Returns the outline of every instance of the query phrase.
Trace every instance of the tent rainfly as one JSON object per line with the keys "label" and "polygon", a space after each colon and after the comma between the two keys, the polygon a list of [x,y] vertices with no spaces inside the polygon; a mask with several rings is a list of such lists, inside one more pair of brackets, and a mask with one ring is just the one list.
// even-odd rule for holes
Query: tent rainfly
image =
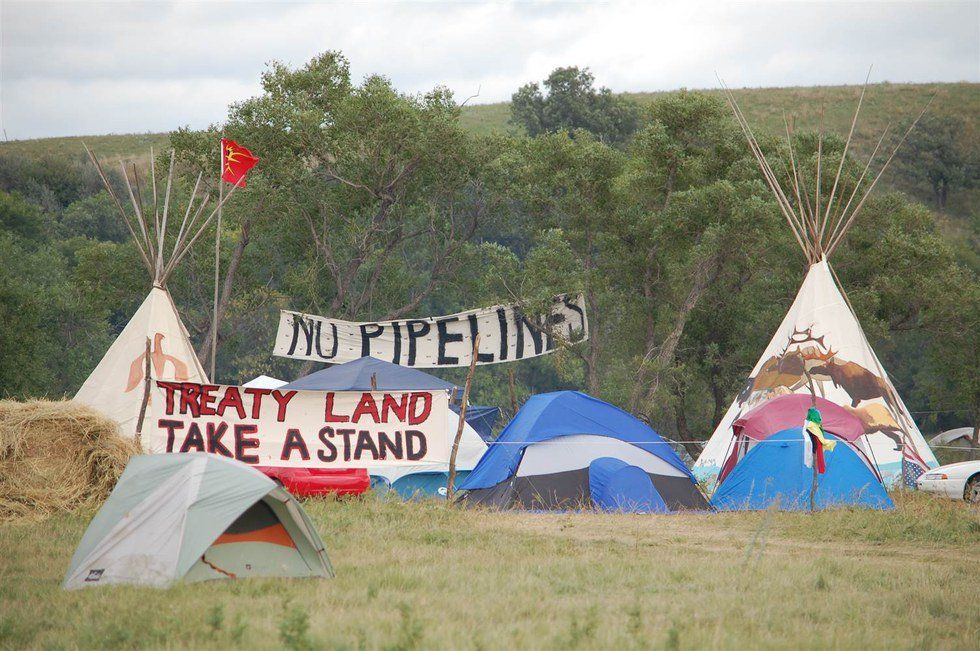
{"label": "tent rainfly", "polygon": [[[134,164],[129,173],[122,164],[122,172],[133,213],[128,214],[98,160],[86,146],[87,152],[135,244],[152,282],[149,294],[74,397],[75,401],[95,408],[118,422],[123,435],[138,435],[142,428],[150,379],[208,383],[208,378],[190,342],[188,332],[181,321],[166,283],[217,213],[220,203],[206,214],[210,193],[199,197],[202,177],[199,173],[175,235],[170,233],[177,221],[172,215],[177,209],[177,199],[173,196],[175,155],[171,150],[168,177],[161,197],[157,187],[153,151],[150,152],[152,205],[144,206],[139,174]],[[235,193],[233,188],[221,203]]]}
{"label": "tent rainfly", "polygon": [[795,158],[791,129],[786,125],[789,165],[782,178],[774,171],[740,109],[731,90],[723,85],[733,112],[786,221],[810,266],[793,304],[745,384],[712,435],[694,466],[694,473],[703,483],[714,484],[732,445],[732,424],[745,412],[775,396],[796,393],[823,397],[845,408],[863,424],[867,450],[886,484],[901,479],[903,461],[924,470],[939,465],[870,345],[828,260],[846,235],[891,160],[926,109],[916,118],[869,184],[865,181],[887,132],[883,133],[853,188],[846,194],[841,174],[867,88],[867,81],[858,103],[829,194],[821,196],[823,168],[823,134],[818,135],[816,179],[805,180]]}
{"label": "tent rainfly", "polygon": [[112,584],[133,584],[164,588],[175,582],[254,577],[333,577],[333,571],[318,533],[298,502],[287,492],[257,470],[235,460],[205,453],[133,456],[110,496],[90,523],[72,559],[62,587],[72,589]]}

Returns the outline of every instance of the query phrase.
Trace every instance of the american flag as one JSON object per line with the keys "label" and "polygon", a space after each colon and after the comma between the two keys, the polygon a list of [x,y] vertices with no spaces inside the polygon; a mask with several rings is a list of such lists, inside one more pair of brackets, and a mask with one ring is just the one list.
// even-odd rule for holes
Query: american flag
{"label": "american flag", "polygon": [[917,479],[928,470],[928,466],[917,453],[912,445],[904,444],[902,448],[903,455],[902,460],[902,479],[905,486],[911,489],[915,489]]}

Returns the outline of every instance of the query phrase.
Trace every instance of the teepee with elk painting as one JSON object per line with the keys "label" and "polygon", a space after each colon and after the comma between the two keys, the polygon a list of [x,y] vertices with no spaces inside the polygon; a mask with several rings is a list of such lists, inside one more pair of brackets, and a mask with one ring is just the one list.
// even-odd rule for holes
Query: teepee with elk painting
{"label": "teepee with elk painting", "polygon": [[877,467],[885,483],[896,482],[910,466],[918,473],[939,465],[871,347],[829,261],[852,225],[892,158],[918,120],[914,121],[871,181],[868,174],[885,137],[883,133],[856,182],[847,192],[841,176],[868,84],[864,84],[829,194],[821,198],[821,185],[824,180],[822,134],[817,142],[816,179],[805,179],[796,159],[790,127],[786,126],[788,162],[781,177],[773,169],[729,89],[724,87],[728,101],[781,211],[810,266],[793,303],[747,381],[708,441],[693,470],[698,479],[712,485],[734,442],[732,424],[749,409],[779,395],[802,393],[828,399],[844,407],[860,421],[865,431],[859,444]]}
{"label": "teepee with elk painting", "polygon": [[[150,188],[142,187],[136,166],[121,166],[132,214],[125,209],[97,158],[86,147],[89,157],[97,169],[105,187],[134,242],[151,280],[151,288],[146,298],[75,396],[74,401],[93,407],[118,422],[122,436],[139,436],[148,405],[150,380],[154,379],[208,383],[207,376],[195,353],[167,286],[167,281],[215,216],[219,205],[206,214],[211,194],[200,192],[202,178],[200,174],[185,206],[179,206],[174,190],[174,151],[171,152],[165,187],[158,190],[153,152],[150,152]],[[144,205],[143,192],[151,194],[152,204]],[[173,233],[177,218],[182,213],[178,229]]]}

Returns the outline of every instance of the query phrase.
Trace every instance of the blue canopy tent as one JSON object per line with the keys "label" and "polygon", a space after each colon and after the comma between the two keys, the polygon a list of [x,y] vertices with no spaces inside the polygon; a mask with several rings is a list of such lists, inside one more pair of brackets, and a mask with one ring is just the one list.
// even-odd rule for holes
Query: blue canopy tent
{"label": "blue canopy tent", "polygon": [[[719,486],[711,500],[712,505],[719,510],[763,510],[775,504],[781,510],[809,510],[809,497],[813,479],[813,469],[804,464],[804,445],[810,445],[801,426],[783,430],[762,440],[745,454]],[[817,509],[837,507],[860,507],[878,509],[892,509],[894,505],[869,462],[853,444],[829,433],[824,435],[837,441],[834,451],[825,451],[826,472],[817,476],[817,487],[814,503]]]}
{"label": "blue canopy tent", "polygon": [[369,391],[373,390],[388,391],[424,390],[452,390],[458,387],[454,384],[413,368],[401,366],[371,357],[365,357],[342,364],[334,365],[293,381],[280,388],[284,390],[351,391]]}
{"label": "blue canopy tent", "polygon": [[[450,391],[457,388],[454,384],[413,368],[401,366],[371,357],[366,357],[323,369],[285,385],[281,389],[329,391]],[[445,496],[448,477],[448,464],[425,464],[416,466],[369,468],[372,490],[385,491],[392,490],[403,498]],[[458,477],[465,477],[486,450],[486,446],[479,434],[471,426],[464,429],[457,460]],[[458,426],[458,415],[448,414],[447,433],[450,438],[454,437]],[[470,406],[467,410],[466,424],[470,426],[470,415],[473,410],[490,409]],[[485,413],[477,412],[477,417],[486,417]],[[452,410],[458,414],[458,408]]]}
{"label": "blue canopy tent", "polygon": [[460,487],[465,502],[508,508],[543,510],[560,510],[588,508],[650,512],[666,512],[687,509],[705,510],[709,508],[689,470],[669,445],[650,427],[627,412],[581,392],[563,391],[532,396],[499,436]]}

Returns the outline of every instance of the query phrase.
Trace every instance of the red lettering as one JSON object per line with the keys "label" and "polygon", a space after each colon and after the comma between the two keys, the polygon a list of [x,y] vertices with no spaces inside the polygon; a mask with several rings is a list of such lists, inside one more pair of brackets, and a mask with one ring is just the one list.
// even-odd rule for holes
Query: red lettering
{"label": "red lettering", "polygon": [[296,395],[297,391],[296,390],[283,392],[276,390],[272,391],[272,396],[278,405],[277,416],[277,422],[284,422],[286,414],[286,408],[290,400]]}
{"label": "red lettering", "polygon": [[236,424],[234,427],[235,451],[235,458],[243,463],[252,464],[257,464],[260,458],[256,455],[246,454],[247,450],[258,448],[260,444],[258,439],[247,436],[254,434],[258,431],[257,426],[252,424]]}
{"label": "red lettering", "polygon": [[207,423],[206,429],[207,437],[207,449],[209,453],[222,455],[228,457],[234,457],[233,453],[221,441],[221,439],[228,429],[228,423],[222,422],[218,424],[212,423]]}
{"label": "red lettering", "polygon": [[187,434],[179,451],[185,453],[190,451],[205,452],[206,450],[204,439],[199,425],[195,422],[191,422],[188,428]]}
{"label": "red lettering", "polygon": [[184,425],[183,421],[163,419],[158,419],[158,426],[167,429],[167,443],[166,452],[169,453],[173,452],[175,437],[175,431],[179,429],[183,429]]}
{"label": "red lettering", "polygon": [[345,415],[337,415],[333,413],[334,400],[335,394],[332,392],[327,392],[325,400],[325,422],[336,422],[340,423],[345,422],[349,422],[349,417]]}
{"label": "red lettering", "polygon": [[379,423],[379,417],[377,404],[372,394],[368,392],[364,392],[354,411],[352,418],[352,422],[359,422],[362,416],[366,414],[371,416],[374,423]]}
{"label": "red lettering", "polygon": [[393,413],[397,418],[398,422],[404,422],[406,418],[409,394],[402,393],[397,401],[392,394],[385,393],[382,400],[381,423],[389,423],[389,414]]}
{"label": "red lettering", "polygon": [[269,389],[253,388],[246,388],[243,392],[253,397],[251,416],[252,419],[259,419],[261,406],[262,397],[271,393],[273,391]]}
{"label": "red lettering", "polygon": [[200,385],[193,383],[182,383],[180,386],[180,413],[185,415],[189,411],[195,417],[200,417],[200,406],[198,401],[200,394]]}
{"label": "red lettering", "polygon": [[240,419],[245,419],[246,413],[239,388],[234,386],[227,387],[224,395],[216,410],[216,414],[223,417],[226,409],[233,408],[236,410]]}
{"label": "red lettering", "polygon": [[283,461],[289,461],[293,451],[298,451],[303,461],[307,461],[311,458],[306,444],[299,430],[291,427],[287,431],[280,458]]}
{"label": "red lettering", "polygon": [[[408,421],[410,425],[416,425],[425,422],[431,413],[432,405],[432,394],[427,392],[413,392],[411,395]],[[417,411],[419,400],[422,401],[421,411]]]}
{"label": "red lettering", "polygon": [[214,403],[216,399],[214,393],[219,387],[216,385],[201,385],[200,392],[200,415],[209,416],[215,415]]}
{"label": "red lettering", "polygon": [[166,394],[165,403],[165,407],[166,415],[174,415],[174,406],[175,392],[179,390],[180,386],[178,383],[159,381],[157,381],[157,386],[165,390]]}

